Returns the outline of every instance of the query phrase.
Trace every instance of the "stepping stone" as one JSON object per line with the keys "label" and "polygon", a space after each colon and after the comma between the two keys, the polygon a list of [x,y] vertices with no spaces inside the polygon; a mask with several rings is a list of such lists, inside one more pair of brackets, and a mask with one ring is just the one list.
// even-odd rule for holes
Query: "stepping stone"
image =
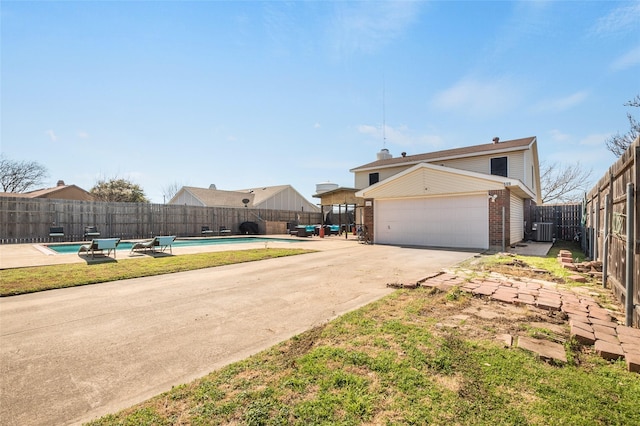
{"label": "stepping stone", "polygon": [[489,296],[493,294],[497,289],[497,286],[481,285],[481,286],[477,288],[472,290],[473,295],[480,295]]}
{"label": "stepping stone", "polygon": [[630,343],[622,342],[621,340],[621,345],[625,354],[625,356],[632,354],[633,355],[635,354],[640,355],[640,344],[636,343]]}
{"label": "stepping stone", "polygon": [[569,302],[568,303],[563,301],[562,306],[562,311],[568,314],[579,314],[588,315],[588,309],[585,307],[578,304],[573,303]]}
{"label": "stepping stone", "polygon": [[545,340],[535,339],[524,336],[520,336],[518,339],[517,346],[521,348],[537,354],[542,360],[552,360],[559,363],[567,363],[566,353],[563,345]]}
{"label": "stepping stone", "polygon": [[604,341],[613,344],[615,344],[619,345],[620,343],[619,339],[615,336],[607,333],[603,333],[599,331],[594,330],[594,334],[597,341]]}
{"label": "stepping stone", "polygon": [[625,354],[620,344],[615,344],[611,343],[601,340],[596,340],[594,347],[598,355],[607,360],[612,360],[621,359],[625,358]]}
{"label": "stepping stone", "polygon": [[585,345],[593,345],[596,341],[594,333],[576,325],[580,323],[576,323],[571,325],[571,329],[570,331],[571,337],[575,338],[580,344]]}
{"label": "stepping stone", "polygon": [[600,309],[590,308],[589,311],[589,317],[598,319],[610,322],[612,321],[612,318],[610,314],[605,310],[601,308]]}
{"label": "stepping stone", "polygon": [[505,348],[511,347],[513,344],[513,336],[509,334],[501,334],[496,336],[496,340],[502,343]]}
{"label": "stepping stone", "polygon": [[640,354],[627,354],[626,359],[627,364],[627,368],[629,372],[633,372],[640,373]]}
{"label": "stepping stone", "polygon": [[535,297],[532,295],[528,294],[518,293],[518,296],[515,302],[518,303],[526,304],[531,305],[535,305]]}
{"label": "stepping stone", "polygon": [[612,321],[601,320],[601,319],[590,317],[589,322],[594,325],[598,325],[615,329],[618,325],[616,322]]}
{"label": "stepping stone", "polygon": [[615,328],[605,326],[598,324],[594,324],[592,323],[591,325],[594,331],[594,332],[604,334],[615,337],[617,336],[617,332]]}
{"label": "stepping stone", "polygon": [[536,302],[536,306],[539,308],[546,310],[553,311],[560,311],[561,303],[562,302],[558,299],[552,299],[539,297]]}
{"label": "stepping stone", "polygon": [[618,325],[616,328],[618,335],[623,335],[631,337],[634,337],[640,341],[640,329],[629,327],[622,325]]}

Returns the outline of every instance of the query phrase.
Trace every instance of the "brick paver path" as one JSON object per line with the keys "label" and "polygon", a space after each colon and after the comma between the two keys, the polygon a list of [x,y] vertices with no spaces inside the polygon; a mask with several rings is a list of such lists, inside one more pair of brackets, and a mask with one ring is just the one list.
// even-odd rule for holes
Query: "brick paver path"
{"label": "brick paver path", "polygon": [[[467,280],[462,276],[448,272],[425,279],[420,285],[447,291],[456,286],[462,290],[470,293],[477,297],[487,298],[495,302],[524,305],[552,312],[564,312],[567,316],[570,328],[570,335],[583,345],[593,345],[596,353],[605,359],[625,359],[629,371],[640,372],[640,329],[633,328],[618,324],[610,312],[603,308],[590,296],[577,294],[568,290],[557,289],[557,284],[541,280],[522,278],[518,280],[500,276],[492,276],[488,278],[474,278]],[[534,345],[524,344],[530,347]]]}

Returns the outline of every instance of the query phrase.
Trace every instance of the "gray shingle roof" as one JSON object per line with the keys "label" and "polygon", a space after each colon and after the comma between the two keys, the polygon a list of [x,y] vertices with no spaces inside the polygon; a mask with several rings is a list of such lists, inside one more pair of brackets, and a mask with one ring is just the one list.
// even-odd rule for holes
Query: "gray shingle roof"
{"label": "gray shingle roof", "polygon": [[351,172],[387,166],[402,165],[424,162],[428,162],[453,158],[458,158],[504,152],[513,150],[526,149],[536,140],[536,137],[529,137],[518,139],[495,143],[484,144],[445,150],[428,153],[413,155],[408,155],[404,157],[396,157],[388,159],[378,160],[357,167],[350,170]]}

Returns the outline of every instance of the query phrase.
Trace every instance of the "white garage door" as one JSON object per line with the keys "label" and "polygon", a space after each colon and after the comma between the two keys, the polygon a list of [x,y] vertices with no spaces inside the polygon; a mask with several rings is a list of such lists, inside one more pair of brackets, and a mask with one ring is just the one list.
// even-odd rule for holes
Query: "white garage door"
{"label": "white garage door", "polygon": [[375,242],[380,244],[426,246],[466,248],[481,248],[485,249],[489,247],[488,212],[488,198],[486,194],[474,195],[395,200],[376,200],[374,206],[374,234]]}

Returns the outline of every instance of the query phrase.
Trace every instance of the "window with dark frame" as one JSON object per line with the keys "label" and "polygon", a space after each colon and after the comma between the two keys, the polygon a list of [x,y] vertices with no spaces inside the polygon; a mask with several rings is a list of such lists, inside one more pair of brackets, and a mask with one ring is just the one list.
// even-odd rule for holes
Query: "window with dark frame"
{"label": "window with dark frame", "polygon": [[378,182],[379,182],[379,173],[375,172],[377,173],[370,173],[369,176],[369,185],[372,185]]}
{"label": "window with dark frame", "polygon": [[500,157],[496,158],[491,158],[491,174],[499,176],[507,177],[507,157]]}

